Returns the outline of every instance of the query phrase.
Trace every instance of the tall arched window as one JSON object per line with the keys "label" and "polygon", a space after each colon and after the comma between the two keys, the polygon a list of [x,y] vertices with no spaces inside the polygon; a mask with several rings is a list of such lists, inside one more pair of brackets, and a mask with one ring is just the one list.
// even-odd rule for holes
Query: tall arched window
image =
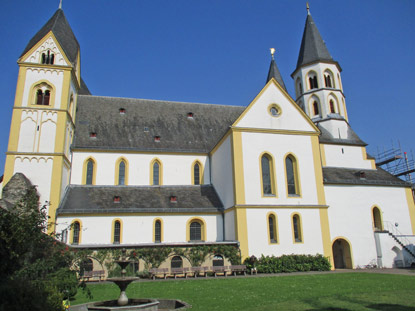
{"label": "tall arched window", "polygon": [[287,192],[289,196],[292,195],[299,195],[299,182],[298,173],[297,162],[295,158],[291,155],[288,155],[285,160],[286,170]]}
{"label": "tall arched window", "polygon": [[162,166],[161,162],[157,159],[155,159],[151,162],[150,173],[150,184],[153,185],[161,185],[162,183]]}
{"label": "tall arched window", "polygon": [[51,91],[47,90],[38,89],[36,95],[36,105],[49,105],[50,101],[50,92]]}
{"label": "tall arched window", "polygon": [[87,163],[86,174],[86,179],[85,184],[90,185],[92,185],[94,180],[93,181],[94,173],[94,161],[91,159],[89,159]]}
{"label": "tall arched window", "polygon": [[162,241],[161,234],[161,227],[162,225],[160,220],[156,220],[155,224],[154,225],[154,240],[156,243],[160,243]]}
{"label": "tall arched window", "polygon": [[47,52],[42,53],[41,63],[44,64],[54,64],[54,54],[49,50],[47,50]]}
{"label": "tall arched window", "polygon": [[278,243],[277,234],[277,225],[276,218],[274,214],[270,214],[268,217],[268,223],[269,239],[269,243]]}
{"label": "tall arched window", "polygon": [[314,116],[318,116],[320,114],[319,110],[319,106],[317,101],[314,101],[313,104],[313,112]]}
{"label": "tall arched window", "polygon": [[183,266],[183,261],[181,257],[179,256],[174,256],[171,260],[171,268],[182,268]]}
{"label": "tall arched window", "polygon": [[75,245],[79,244],[80,240],[80,223],[77,221],[73,223],[73,229],[72,227],[73,233],[72,244],[76,244]]}
{"label": "tall arched window", "polygon": [[193,179],[192,181],[194,185],[198,185],[202,184],[202,178],[201,173],[202,169],[201,165],[198,161],[196,162],[195,162],[193,166],[192,179]]}
{"label": "tall arched window", "polygon": [[201,241],[202,239],[202,225],[197,221],[193,221],[190,225],[190,241]]}
{"label": "tall arched window", "polygon": [[383,225],[381,216],[381,212],[379,208],[377,207],[373,207],[372,212],[373,222],[373,226],[375,231],[382,231],[383,229]]}
{"label": "tall arched window", "polygon": [[301,222],[300,217],[298,214],[294,214],[292,217],[293,232],[294,238],[294,242],[296,243],[300,243],[303,241],[302,234]]}
{"label": "tall arched window", "polygon": [[335,108],[334,102],[333,99],[330,99],[329,103],[330,107],[330,113],[336,113]]}
{"label": "tall arched window", "polygon": [[119,220],[117,220],[114,222],[113,237],[113,244],[120,244],[121,240],[121,224]]}
{"label": "tall arched window", "polygon": [[125,181],[126,165],[124,161],[122,160],[119,164],[119,168],[118,181],[118,185],[125,185]]}
{"label": "tall arched window", "polygon": [[310,89],[314,89],[318,88],[318,83],[317,76],[315,72],[312,72],[308,74],[309,86]]}
{"label": "tall arched window", "polygon": [[273,168],[272,157],[268,154],[263,154],[261,158],[261,173],[262,189],[263,195],[267,196],[268,195],[274,195],[275,193],[274,178],[274,172]]}
{"label": "tall arched window", "polygon": [[297,97],[301,96],[303,92],[302,84],[300,78],[298,78],[296,82],[296,85]]}

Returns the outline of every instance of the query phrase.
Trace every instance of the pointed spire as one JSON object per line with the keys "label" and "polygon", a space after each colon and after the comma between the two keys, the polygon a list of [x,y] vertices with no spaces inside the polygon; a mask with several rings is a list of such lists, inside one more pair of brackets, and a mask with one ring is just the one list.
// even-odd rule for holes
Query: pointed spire
{"label": "pointed spire", "polygon": [[79,49],[79,44],[64,14],[62,9],[59,8],[55,13],[37,33],[31,39],[23,52],[20,57],[24,55],[34,46],[50,31],[54,34],[59,43],[63,49],[70,62],[75,63],[76,61]]}
{"label": "pointed spire", "polygon": [[267,84],[273,77],[281,87],[286,91],[287,91],[283,80],[276,63],[274,57],[275,49],[273,48],[270,49],[271,53],[271,61],[269,70],[266,82]]}
{"label": "pointed spire", "polygon": [[341,68],[336,61],[334,61],[326,46],[314,21],[310,13],[309,6],[307,2],[307,16],[302,39],[300,50],[298,58],[296,71],[299,67],[315,62],[324,61],[334,63]]}
{"label": "pointed spire", "polygon": [[62,9],[62,0],[60,0],[59,7],[59,9]]}
{"label": "pointed spire", "polygon": [[310,13],[310,9],[309,2],[306,3],[307,15],[312,15]]}

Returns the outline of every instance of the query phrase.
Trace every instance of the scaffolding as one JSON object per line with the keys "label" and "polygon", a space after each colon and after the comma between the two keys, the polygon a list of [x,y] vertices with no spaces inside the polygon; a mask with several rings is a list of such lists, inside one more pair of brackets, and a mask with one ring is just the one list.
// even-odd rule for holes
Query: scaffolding
{"label": "scaffolding", "polygon": [[384,147],[382,151],[377,148],[377,153],[375,157],[376,166],[381,167],[393,175],[402,179],[412,184],[413,189],[415,180],[414,176],[415,170],[415,164],[414,157],[412,151],[410,156],[408,156],[408,153],[403,151],[398,141],[398,149],[392,145],[392,148],[385,150]]}

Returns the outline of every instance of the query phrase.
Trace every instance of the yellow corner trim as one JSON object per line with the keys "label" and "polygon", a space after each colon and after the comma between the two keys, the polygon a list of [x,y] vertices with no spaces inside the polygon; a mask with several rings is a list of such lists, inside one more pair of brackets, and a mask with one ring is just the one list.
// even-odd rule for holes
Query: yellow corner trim
{"label": "yellow corner trim", "polygon": [[414,197],[411,188],[406,188],[405,190],[408,207],[410,218],[412,230],[412,233],[415,234],[415,206]]}
{"label": "yellow corner trim", "polygon": [[234,194],[235,204],[245,204],[245,197],[244,174],[243,160],[242,143],[242,134],[239,132],[232,132],[231,140],[232,146],[232,160],[233,168]]}

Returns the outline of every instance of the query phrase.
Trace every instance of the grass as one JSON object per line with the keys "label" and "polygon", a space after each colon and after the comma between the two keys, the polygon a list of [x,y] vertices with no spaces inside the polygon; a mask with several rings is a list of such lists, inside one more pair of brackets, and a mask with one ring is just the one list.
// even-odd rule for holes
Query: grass
{"label": "grass", "polygon": [[[415,277],[411,276],[368,273],[342,273],[336,274],[297,275],[248,278],[228,278],[169,281],[141,282],[132,283],[127,290],[127,296],[137,298],[161,298],[180,299],[192,305],[192,310],[335,310],[391,310],[395,311],[406,310],[415,310]],[[115,299],[119,296],[119,291],[115,284],[88,284],[94,299],[88,300],[84,293],[78,292],[72,305],[93,301]]]}

